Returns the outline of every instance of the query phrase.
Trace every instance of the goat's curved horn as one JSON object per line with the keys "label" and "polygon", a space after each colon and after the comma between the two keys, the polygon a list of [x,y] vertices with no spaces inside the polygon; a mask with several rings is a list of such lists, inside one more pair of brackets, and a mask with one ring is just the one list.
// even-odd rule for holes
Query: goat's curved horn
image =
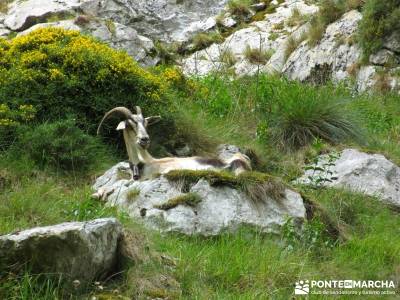
{"label": "goat's curved horn", "polygon": [[130,118],[132,115],[132,113],[128,108],[124,107],[116,107],[112,109],[105,114],[100,123],[97,130],[97,135],[99,134],[101,126],[105,120],[113,114],[116,113],[118,113],[122,115],[127,118]]}
{"label": "goat's curved horn", "polygon": [[142,115],[142,112],[140,107],[138,106],[136,106],[136,108],[137,114]]}

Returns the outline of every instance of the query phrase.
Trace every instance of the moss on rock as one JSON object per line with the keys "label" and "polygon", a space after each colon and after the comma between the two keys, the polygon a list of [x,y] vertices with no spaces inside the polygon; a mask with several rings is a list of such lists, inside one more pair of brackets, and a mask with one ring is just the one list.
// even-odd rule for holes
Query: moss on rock
{"label": "moss on rock", "polygon": [[179,205],[185,205],[193,207],[200,203],[202,199],[201,199],[199,195],[195,193],[187,193],[189,194],[184,194],[170,199],[165,203],[158,205],[154,206],[155,208],[164,210],[168,210],[173,208]]}

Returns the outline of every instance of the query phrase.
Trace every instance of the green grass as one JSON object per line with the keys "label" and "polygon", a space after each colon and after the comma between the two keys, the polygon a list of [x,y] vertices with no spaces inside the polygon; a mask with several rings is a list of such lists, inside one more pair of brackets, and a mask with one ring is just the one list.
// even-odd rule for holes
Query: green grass
{"label": "green grass", "polygon": [[[317,208],[313,217],[305,224],[303,233],[297,232],[289,219],[281,235],[264,234],[248,228],[241,228],[238,232],[207,238],[196,236],[191,237],[175,234],[161,234],[147,230],[129,220],[125,214],[104,206],[90,197],[92,180],[119,159],[114,155],[99,158],[99,164],[92,165],[85,175],[39,167],[24,155],[17,155],[10,150],[0,153],[0,233],[4,234],[32,227],[76,220],[87,220],[98,217],[115,216],[136,235],[133,245],[139,245],[136,262],[125,270],[121,277],[111,282],[104,282],[105,290],[101,292],[94,287],[80,295],[72,291],[71,299],[81,299],[100,294],[109,297],[116,288],[121,296],[138,299],[153,296],[169,295],[173,299],[291,299],[294,282],[300,279],[398,279],[400,264],[400,219],[399,214],[373,198],[340,190],[297,187]],[[191,88],[169,91],[174,101],[170,109],[175,111],[177,132],[170,144],[188,143],[195,153],[212,152],[216,144],[224,142],[238,145],[252,157],[254,171],[235,178],[229,173],[174,172],[169,174],[171,180],[185,181],[189,186],[203,177],[214,185],[230,185],[256,195],[275,191],[279,197],[285,186],[302,173],[303,165],[319,154],[348,147],[357,147],[367,152],[382,153],[400,165],[400,95],[391,94],[353,95],[346,85],[313,86],[288,81],[278,77],[257,76],[232,79],[219,74],[184,81]],[[28,272],[24,274],[10,274],[0,278],[0,299],[69,299],[71,292],[62,288],[57,278],[50,278]],[[251,189],[276,178],[282,178],[260,189]],[[353,134],[354,128],[359,128],[361,135]],[[332,228],[340,230],[340,234],[333,234]],[[165,257],[175,257],[166,264]],[[175,280],[181,285],[181,291],[177,288]],[[132,191],[133,202],[137,191]],[[121,172],[121,177],[130,176]]]}
{"label": "green grass", "polygon": [[400,11],[400,1],[396,0],[385,1],[371,0],[367,0],[362,11],[363,17],[359,25],[358,41],[363,50],[363,58],[364,62],[368,61],[370,55],[376,52],[382,48],[385,39],[400,29],[398,18]]}

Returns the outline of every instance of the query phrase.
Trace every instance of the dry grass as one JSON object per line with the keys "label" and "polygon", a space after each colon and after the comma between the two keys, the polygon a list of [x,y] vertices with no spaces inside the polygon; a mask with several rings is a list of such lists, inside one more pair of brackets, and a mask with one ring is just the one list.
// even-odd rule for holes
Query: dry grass
{"label": "dry grass", "polygon": [[13,2],[15,0],[1,0],[0,3],[0,13],[7,13],[9,8],[9,4]]}
{"label": "dry grass", "polygon": [[229,49],[226,49],[222,51],[219,58],[221,62],[222,62],[229,66],[233,66],[237,61],[237,59],[233,52]]}
{"label": "dry grass", "polygon": [[266,64],[273,54],[273,51],[263,51],[262,49],[252,48],[249,46],[247,46],[243,54],[248,61],[253,64]]}

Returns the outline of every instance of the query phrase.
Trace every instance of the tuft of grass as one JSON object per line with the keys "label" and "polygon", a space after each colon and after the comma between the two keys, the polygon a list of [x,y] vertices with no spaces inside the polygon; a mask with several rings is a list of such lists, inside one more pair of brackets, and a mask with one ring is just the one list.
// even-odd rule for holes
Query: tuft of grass
{"label": "tuft of grass", "polygon": [[116,26],[112,19],[106,19],[105,22],[105,24],[109,32],[114,36],[115,36],[116,32]]}
{"label": "tuft of grass", "polygon": [[274,110],[271,123],[275,142],[284,149],[296,149],[308,145],[317,138],[321,139],[329,143],[335,144],[352,139],[356,141],[361,141],[361,135],[357,122],[356,114],[350,112],[346,105],[346,101],[340,99],[332,95],[328,88],[317,89],[304,85],[296,83],[292,83],[290,88],[279,96],[285,100],[277,104]]}
{"label": "tuft of grass", "polygon": [[291,15],[286,21],[286,25],[292,27],[298,26],[302,25],[308,21],[309,17],[308,15],[303,15],[297,7],[292,9]]}
{"label": "tuft of grass", "polygon": [[0,13],[4,13],[5,14],[7,13],[9,8],[9,4],[10,4],[15,0],[4,0],[0,2]]}
{"label": "tuft of grass", "polygon": [[255,48],[251,48],[248,44],[244,51],[244,56],[250,63],[255,64],[266,64],[273,54],[273,50],[265,51]]}
{"label": "tuft of grass", "polygon": [[214,43],[220,43],[224,40],[222,36],[219,32],[211,32],[209,33],[199,33],[194,36],[192,40],[194,50],[200,50],[205,48],[209,46]]}
{"label": "tuft of grass", "polygon": [[194,193],[188,193],[170,199],[166,202],[160,205],[155,205],[154,207],[158,209],[164,210],[168,210],[174,208],[179,205],[186,205],[192,207],[194,207],[202,201],[201,197],[198,194]]}
{"label": "tuft of grass", "polygon": [[159,57],[162,64],[167,65],[175,63],[177,59],[178,55],[178,53],[179,45],[173,43],[171,44],[167,44],[160,41],[156,41],[154,44],[157,54],[158,58]]}
{"label": "tuft of grass", "polygon": [[228,66],[233,66],[237,61],[236,57],[232,51],[231,49],[226,49],[222,51],[219,58],[221,62],[225,63]]}
{"label": "tuft of grass", "polygon": [[249,6],[250,6],[251,2],[252,1],[234,0],[230,0],[228,3],[228,10],[231,14],[231,15],[235,16],[242,21],[248,18],[251,13]]}
{"label": "tuft of grass", "polygon": [[285,50],[284,55],[286,61],[290,56],[297,48],[306,38],[306,35],[304,34],[303,33],[300,37],[296,38],[293,35],[289,37],[288,38],[285,45]]}
{"label": "tuft of grass", "polygon": [[279,37],[279,34],[275,32],[271,32],[268,38],[269,40],[274,41]]}
{"label": "tuft of grass", "polygon": [[133,202],[140,194],[140,190],[136,188],[132,189],[130,189],[127,193],[126,198],[127,196],[128,201]]}
{"label": "tuft of grass", "polygon": [[383,44],[386,38],[400,29],[398,19],[400,12],[399,1],[395,0],[388,1],[368,0],[365,4],[362,11],[363,17],[359,24],[358,31],[358,40],[363,52],[363,61],[367,62],[371,54],[375,53],[383,47]]}
{"label": "tuft of grass", "polygon": [[219,172],[207,170],[202,171],[184,170],[173,170],[164,176],[169,180],[175,182],[179,182],[183,184],[183,190],[189,191],[192,185],[196,184],[200,179],[204,179],[212,186],[228,186],[245,192],[255,204],[265,202],[267,198],[271,198],[279,202],[284,197],[285,191],[285,186],[279,179],[267,174],[253,171],[251,172],[244,172],[236,176],[230,173],[223,171]]}
{"label": "tuft of grass", "polygon": [[346,1],[342,0],[338,1],[334,0],[322,0],[319,5],[319,10],[317,14],[311,19],[310,24],[310,28],[308,32],[308,40],[311,47],[315,46],[322,38],[328,25],[339,19],[346,11],[347,6],[346,5]]}

